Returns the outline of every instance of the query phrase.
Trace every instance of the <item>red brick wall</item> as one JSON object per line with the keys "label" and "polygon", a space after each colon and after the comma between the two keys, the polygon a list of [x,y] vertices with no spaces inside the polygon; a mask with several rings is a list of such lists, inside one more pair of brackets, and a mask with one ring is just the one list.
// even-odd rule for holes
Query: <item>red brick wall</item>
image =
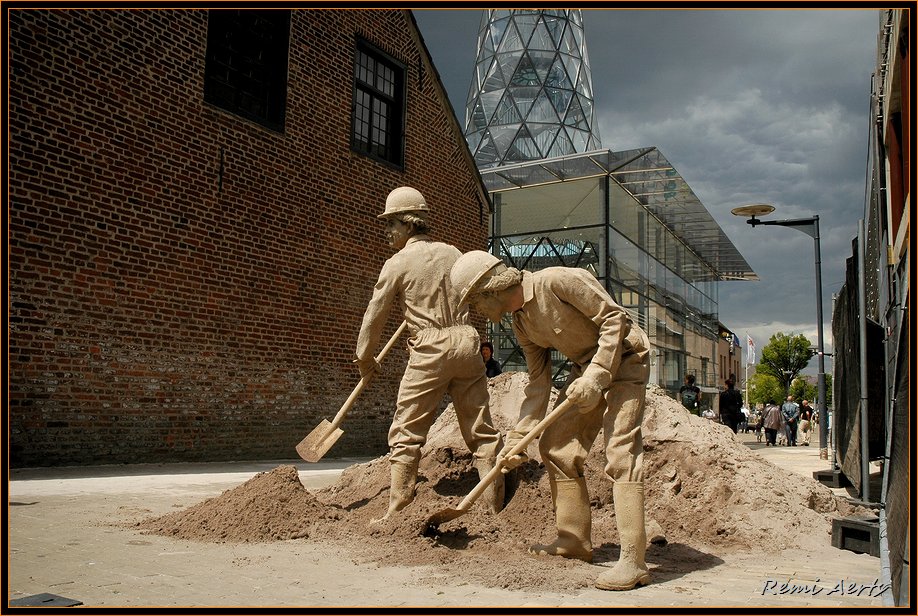
{"label": "red brick wall", "polygon": [[[382,262],[390,255],[377,216],[390,189],[406,184],[422,190],[432,207],[433,235],[464,250],[486,246],[487,224],[477,197],[477,176],[461,154],[465,144],[451,133],[448,113],[427,70],[419,82],[420,51],[412,42],[408,14],[386,10],[294,10],[292,17],[285,132],[274,132],[202,102],[207,15],[203,10],[9,10],[9,393],[10,462],[16,466],[206,460],[296,458],[294,447],[321,419],[333,417],[359,377],[350,362],[362,316]],[[408,66],[405,170],[396,170],[349,151],[354,41],[358,33]],[[376,455],[386,451],[386,433],[406,355],[401,343],[385,362],[383,376],[366,389],[344,424],[345,434],[329,455]],[[392,315],[389,334],[402,318]]]}

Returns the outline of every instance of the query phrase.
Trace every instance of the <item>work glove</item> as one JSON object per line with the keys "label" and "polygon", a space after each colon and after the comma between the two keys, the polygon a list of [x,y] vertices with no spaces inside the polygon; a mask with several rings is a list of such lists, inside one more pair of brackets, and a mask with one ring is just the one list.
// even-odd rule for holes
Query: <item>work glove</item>
{"label": "work glove", "polygon": [[372,357],[362,360],[358,358],[353,361],[357,365],[361,378],[369,380],[371,378],[380,370],[380,365],[375,358]]}
{"label": "work glove", "polygon": [[520,443],[526,434],[526,432],[514,430],[507,433],[504,446],[498,454],[497,459],[499,464],[502,458],[505,458],[500,471],[505,474],[529,460],[529,458],[525,451],[519,454],[506,458],[509,453],[516,445]]}
{"label": "work glove", "polygon": [[599,404],[603,391],[611,383],[611,376],[608,371],[591,363],[582,375],[569,384],[566,391],[566,396],[580,413],[586,413],[592,410]]}

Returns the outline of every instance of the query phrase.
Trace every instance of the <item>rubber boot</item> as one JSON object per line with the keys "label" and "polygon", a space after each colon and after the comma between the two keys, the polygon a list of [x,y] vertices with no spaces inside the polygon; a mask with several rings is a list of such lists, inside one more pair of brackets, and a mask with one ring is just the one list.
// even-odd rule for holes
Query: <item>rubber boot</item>
{"label": "rubber boot", "polygon": [[418,465],[418,459],[409,463],[393,462],[390,466],[390,496],[388,509],[385,515],[381,518],[370,520],[372,525],[389,519],[396,513],[404,508],[413,501]]}
{"label": "rubber boot", "polygon": [[558,538],[549,545],[535,544],[528,549],[530,553],[542,555],[554,555],[591,562],[593,557],[591,539],[591,515],[590,502],[585,478],[550,480],[555,513]]}
{"label": "rubber boot", "polygon": [[638,584],[645,585],[650,582],[650,574],[645,562],[646,541],[643,482],[615,482],[613,486],[613,499],[620,540],[620,556],[615,566],[601,574],[594,583],[597,588],[605,590],[631,590]]}
{"label": "rubber boot", "polygon": [[[491,513],[496,514],[503,510],[505,495],[505,482],[503,473],[498,473],[496,478],[490,483],[480,497],[481,501],[488,509]],[[473,460],[473,465],[478,472],[479,480],[483,480],[488,473],[494,468],[496,462],[495,458],[482,459]]]}

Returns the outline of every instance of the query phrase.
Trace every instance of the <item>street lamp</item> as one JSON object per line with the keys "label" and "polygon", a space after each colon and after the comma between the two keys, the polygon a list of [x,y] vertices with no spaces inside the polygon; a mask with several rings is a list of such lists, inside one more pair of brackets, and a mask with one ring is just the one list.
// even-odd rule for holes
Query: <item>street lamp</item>
{"label": "street lamp", "polygon": [[754,227],[758,225],[775,225],[795,228],[813,237],[815,245],[815,259],[817,322],[817,352],[818,362],[817,385],[818,396],[817,409],[819,414],[820,434],[820,459],[828,459],[828,443],[827,439],[828,425],[828,418],[826,408],[826,388],[824,360],[822,290],[819,221],[819,215],[808,218],[763,221],[755,217],[770,214],[775,210],[774,206],[766,204],[752,204],[731,209],[732,214],[743,217],[748,217],[747,223]]}

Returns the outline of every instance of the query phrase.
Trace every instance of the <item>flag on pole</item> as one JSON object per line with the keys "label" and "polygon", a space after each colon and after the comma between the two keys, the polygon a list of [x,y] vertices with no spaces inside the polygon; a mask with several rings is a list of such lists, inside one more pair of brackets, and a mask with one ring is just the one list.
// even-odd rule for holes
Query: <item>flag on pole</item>
{"label": "flag on pole", "polygon": [[753,339],[747,334],[747,364],[756,364],[755,355],[755,344]]}

